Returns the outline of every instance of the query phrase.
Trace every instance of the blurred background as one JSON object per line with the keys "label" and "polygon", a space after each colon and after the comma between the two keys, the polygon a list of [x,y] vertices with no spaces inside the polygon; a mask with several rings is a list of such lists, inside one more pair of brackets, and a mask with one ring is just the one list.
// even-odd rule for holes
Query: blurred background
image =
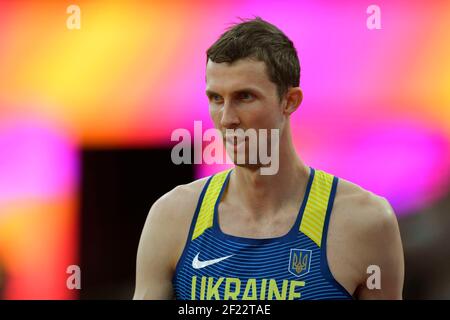
{"label": "blurred background", "polygon": [[[398,217],[404,246],[406,267],[404,295],[405,299],[450,299],[450,166],[450,1],[324,1],[260,1],[242,0],[218,1],[0,1],[0,299],[131,299],[134,290],[135,260],[140,233],[150,206],[160,196],[177,185],[222,170],[224,166],[174,165],[170,160],[172,130],[185,128],[192,132],[194,120],[202,120],[204,130],[212,127],[204,91],[205,51],[229,25],[243,18],[258,16],[276,25],[292,39],[299,53],[304,101],[291,120],[297,151],[307,164],[351,181],[389,199]],[[81,266],[81,290],[69,290],[66,285],[68,265]],[[381,9],[381,29],[369,30],[365,22],[371,14],[365,11],[373,3]],[[72,14],[67,8],[74,3],[80,10],[80,29],[70,29],[66,25]]]}

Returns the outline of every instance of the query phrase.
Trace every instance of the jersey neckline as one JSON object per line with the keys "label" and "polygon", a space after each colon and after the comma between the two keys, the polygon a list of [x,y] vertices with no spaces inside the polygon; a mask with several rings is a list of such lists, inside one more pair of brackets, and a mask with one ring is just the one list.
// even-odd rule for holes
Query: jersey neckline
{"label": "jersey neckline", "polygon": [[229,182],[230,176],[233,169],[229,171],[225,180],[222,186],[218,197],[215,202],[214,209],[213,224],[212,231],[218,236],[226,240],[228,240],[252,244],[263,244],[275,242],[284,241],[294,240],[300,231],[299,229],[300,225],[303,215],[310,193],[311,186],[314,178],[315,173],[315,169],[313,167],[309,166],[310,169],[307,186],[304,194],[302,202],[295,221],[289,231],[285,234],[277,237],[265,238],[254,238],[242,237],[229,234],[223,232],[220,226],[218,219],[218,207],[222,198],[223,193]]}

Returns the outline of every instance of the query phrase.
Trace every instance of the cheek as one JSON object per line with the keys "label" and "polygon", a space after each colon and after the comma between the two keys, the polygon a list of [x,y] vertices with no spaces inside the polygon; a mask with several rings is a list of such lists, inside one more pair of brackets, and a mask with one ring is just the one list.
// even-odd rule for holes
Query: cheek
{"label": "cheek", "polygon": [[282,115],[280,107],[276,105],[271,105],[273,106],[267,106],[261,110],[260,111],[257,115],[258,121],[261,125],[261,127],[266,128],[279,128],[281,125],[282,119]]}
{"label": "cheek", "polygon": [[219,108],[210,106],[209,109],[209,113],[212,120],[215,126],[217,126],[219,124],[221,116]]}

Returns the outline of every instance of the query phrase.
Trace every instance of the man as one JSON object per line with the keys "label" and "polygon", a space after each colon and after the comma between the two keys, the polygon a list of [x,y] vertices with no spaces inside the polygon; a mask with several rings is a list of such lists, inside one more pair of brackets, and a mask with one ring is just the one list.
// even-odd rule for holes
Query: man
{"label": "man", "polygon": [[[210,113],[216,128],[224,133],[227,129],[279,129],[279,171],[272,175],[261,175],[262,164],[237,163],[233,169],[177,187],[157,200],[151,208],[142,233],[138,250],[135,299],[394,299],[402,299],[404,268],[402,246],[396,217],[388,201],[350,182],[305,165],[297,155],[293,146],[290,125],[290,116],[299,106],[302,100],[302,92],[299,87],[300,69],[297,53],[292,43],[279,29],[257,17],[236,25],[225,32],[207,51],[206,82]],[[242,152],[242,137],[237,136],[225,142],[232,145],[230,153]]]}

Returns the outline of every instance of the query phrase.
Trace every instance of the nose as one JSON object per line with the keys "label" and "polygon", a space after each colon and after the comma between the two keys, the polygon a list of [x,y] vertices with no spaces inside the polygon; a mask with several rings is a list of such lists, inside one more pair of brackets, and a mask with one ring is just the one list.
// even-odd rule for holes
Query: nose
{"label": "nose", "polygon": [[233,128],[237,127],[240,123],[240,121],[237,113],[235,109],[230,103],[230,102],[225,101],[223,107],[223,109],[220,123],[222,127],[227,128]]}

